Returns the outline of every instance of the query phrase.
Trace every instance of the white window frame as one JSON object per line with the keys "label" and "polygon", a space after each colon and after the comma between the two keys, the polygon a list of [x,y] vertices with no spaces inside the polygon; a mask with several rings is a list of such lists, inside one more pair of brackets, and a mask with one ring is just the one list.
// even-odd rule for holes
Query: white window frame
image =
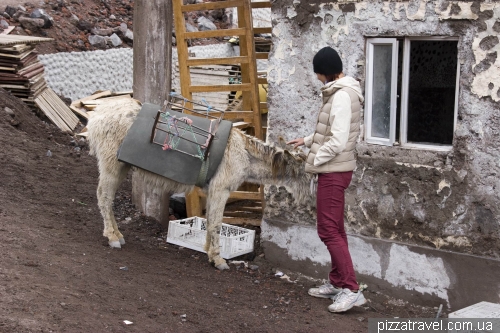
{"label": "white window frame", "polygon": [[[394,145],[396,132],[397,90],[397,84],[398,74],[397,70],[398,64],[398,42],[396,38],[372,38],[367,41],[366,74],[366,85],[365,90],[366,94],[365,111],[365,119],[366,141],[370,143],[390,146]],[[389,138],[383,138],[372,136],[372,118],[373,112],[372,108],[373,102],[373,74],[374,58],[373,54],[375,45],[392,45],[392,56],[391,91],[391,99],[390,122]]]}
{"label": "white window frame", "polygon": [[[401,105],[400,109],[401,117],[399,126],[400,134],[399,143],[395,143],[396,117],[396,102],[393,103],[392,96],[397,94],[398,48],[398,43],[393,44],[396,38],[369,38],[367,41],[367,55],[366,78],[365,93],[366,97],[365,112],[365,123],[366,135],[365,139],[367,143],[381,144],[386,145],[393,145],[397,144],[404,148],[428,150],[441,151],[450,151],[454,147],[451,145],[408,143],[407,139],[408,127],[408,107],[410,52],[412,41],[458,41],[459,37],[428,36],[430,37],[404,37],[401,97]],[[371,132],[372,112],[371,108],[373,97],[373,85],[372,81],[373,77],[372,73],[373,45],[385,45],[394,44],[392,64],[393,76],[396,75],[396,82],[392,81],[390,132],[390,136],[392,140],[382,140],[371,136]],[[454,135],[457,125],[460,70],[460,62],[457,58],[456,80],[455,87],[455,99],[453,133]],[[394,68],[394,61],[396,61],[396,65]]]}

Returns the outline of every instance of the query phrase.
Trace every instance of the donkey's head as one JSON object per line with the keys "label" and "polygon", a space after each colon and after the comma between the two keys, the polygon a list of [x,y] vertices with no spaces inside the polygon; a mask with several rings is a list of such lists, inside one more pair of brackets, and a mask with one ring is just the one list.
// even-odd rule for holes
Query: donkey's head
{"label": "donkey's head", "polygon": [[285,141],[280,136],[278,144],[271,159],[272,174],[275,181],[290,188],[295,199],[299,205],[314,205],[315,195],[310,192],[310,184],[312,177],[311,173],[305,173],[305,166],[306,156],[303,151],[299,149],[295,149],[290,145],[286,145]]}

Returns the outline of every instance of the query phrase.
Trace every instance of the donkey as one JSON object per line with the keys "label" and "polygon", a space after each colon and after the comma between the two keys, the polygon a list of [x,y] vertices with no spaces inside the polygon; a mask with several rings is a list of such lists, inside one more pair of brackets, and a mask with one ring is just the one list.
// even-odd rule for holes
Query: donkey
{"label": "donkey", "polygon": [[[287,186],[292,192],[296,201],[300,204],[313,204],[309,186],[311,176],[304,171],[305,156],[300,150],[290,151],[278,146],[270,145],[237,129],[232,128],[221,162],[214,176],[202,190],[207,194],[207,232],[205,248],[209,259],[220,270],[229,268],[224,259],[220,256],[219,237],[225,205],[230,193],[236,190],[244,182],[259,184],[274,184]],[[119,148],[141,107],[139,103],[132,99],[112,101],[99,105],[87,124],[90,154],[96,156],[98,162],[99,178],[97,193],[98,205],[104,221],[103,236],[107,237],[112,248],[119,248],[126,243],[119,230],[113,212],[112,206],[116,191],[132,167],[128,164],[118,161],[117,154]],[[189,193],[194,186],[183,184],[135,167],[134,170],[146,183],[170,193]]]}

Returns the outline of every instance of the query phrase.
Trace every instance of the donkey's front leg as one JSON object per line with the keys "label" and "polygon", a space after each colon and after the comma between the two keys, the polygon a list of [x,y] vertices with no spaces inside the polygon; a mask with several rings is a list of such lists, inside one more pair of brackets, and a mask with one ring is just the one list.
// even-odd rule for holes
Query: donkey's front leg
{"label": "donkey's front leg", "polygon": [[205,251],[207,252],[210,262],[214,262],[214,265],[220,270],[230,269],[229,267],[224,259],[220,255],[220,234],[225,206],[230,194],[229,190],[209,191],[207,198],[207,234],[205,247]]}

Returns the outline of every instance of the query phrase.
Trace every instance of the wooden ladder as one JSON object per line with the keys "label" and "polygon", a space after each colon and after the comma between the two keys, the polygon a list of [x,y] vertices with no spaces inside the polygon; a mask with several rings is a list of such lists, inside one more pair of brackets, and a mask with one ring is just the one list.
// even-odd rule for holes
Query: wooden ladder
{"label": "wooden ladder", "polygon": [[[181,95],[189,100],[193,100],[193,93],[233,91],[241,91],[243,98],[242,102],[244,111],[235,111],[225,112],[224,119],[230,120],[241,119],[243,122],[235,123],[234,127],[252,127],[254,136],[264,140],[260,108],[258,84],[263,82],[257,78],[257,70],[256,59],[267,59],[267,54],[255,54],[254,33],[270,33],[271,28],[253,28],[252,15],[252,8],[263,8],[272,6],[269,1],[255,2],[248,0],[230,0],[187,5],[183,5],[181,0],[173,0],[173,10],[174,14],[181,88]],[[184,13],[189,12],[229,8],[237,7],[238,19],[238,28],[207,31],[186,32]],[[231,37],[238,36],[240,41],[240,56],[219,58],[203,58],[189,57],[188,46],[188,40],[199,38]],[[241,65],[241,84],[213,85],[191,85],[191,78],[190,67],[205,65]],[[197,186],[186,198],[187,212],[188,217],[203,215],[202,199],[206,196]],[[263,205],[263,190],[262,186],[256,191],[237,191],[230,194],[230,199],[260,201]],[[235,224],[249,222],[244,219],[234,219],[225,216],[224,221]],[[247,209],[255,211],[256,207],[250,207]],[[192,104],[186,106],[192,109]],[[258,208],[262,211],[262,206]]]}

